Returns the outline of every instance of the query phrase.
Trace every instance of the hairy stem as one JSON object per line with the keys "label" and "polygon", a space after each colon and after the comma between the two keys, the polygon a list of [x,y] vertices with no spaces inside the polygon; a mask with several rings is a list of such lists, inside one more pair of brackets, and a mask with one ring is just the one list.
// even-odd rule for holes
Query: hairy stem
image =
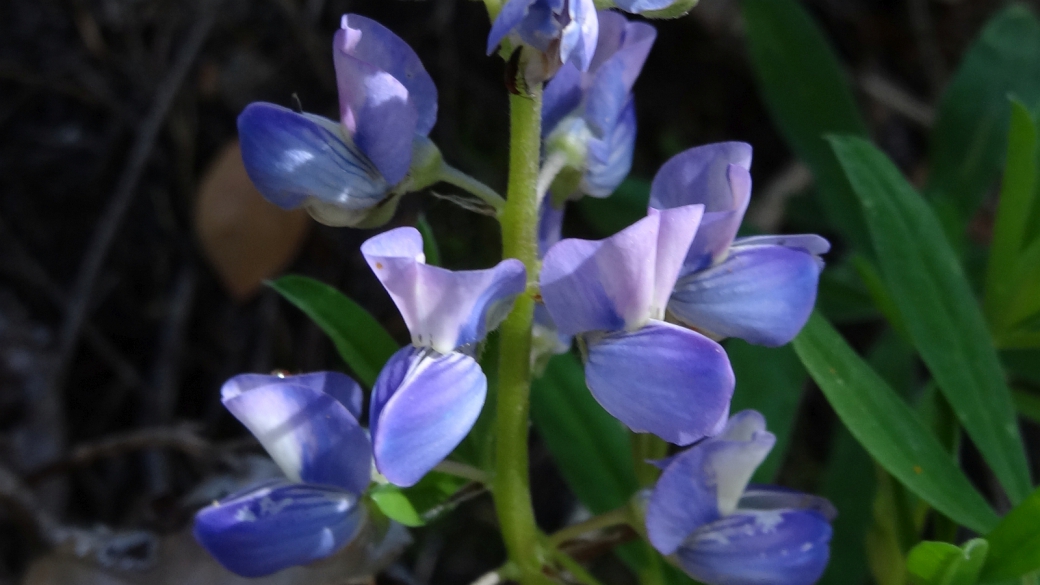
{"label": "hairy stem", "polygon": [[501,196],[493,189],[467,174],[444,163],[439,171],[438,178],[442,181],[457,186],[480,199],[494,209],[497,214],[501,214],[505,206],[505,202]]}
{"label": "hairy stem", "polygon": [[[520,570],[522,584],[543,582],[541,555],[529,490],[528,449],[529,400],[531,376],[530,357],[534,302],[533,294],[522,294],[501,327],[500,339],[499,388],[497,411],[497,439],[496,466],[493,487],[495,502],[503,536],[510,559]],[[542,89],[538,86],[531,97],[510,95],[511,127],[509,176],[506,205],[500,217],[503,240],[503,256],[519,259],[525,264],[529,283],[537,282],[537,238],[538,206],[536,189],[540,154],[541,97]]]}

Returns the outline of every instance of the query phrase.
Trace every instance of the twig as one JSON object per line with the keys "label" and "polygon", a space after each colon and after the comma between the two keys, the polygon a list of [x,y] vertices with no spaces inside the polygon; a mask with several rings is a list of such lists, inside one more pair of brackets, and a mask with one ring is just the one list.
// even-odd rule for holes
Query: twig
{"label": "twig", "polygon": [[777,174],[769,179],[756,197],[756,204],[748,211],[747,222],[766,233],[773,233],[780,227],[788,200],[793,196],[803,191],[811,185],[813,181],[812,173],[802,162],[795,160],[788,164]]}
{"label": "twig", "polygon": [[40,506],[29,487],[11,471],[0,465],[0,503],[8,509],[16,522],[27,528],[37,541],[50,546],[57,544],[61,540],[60,527],[56,520]]}
{"label": "twig", "polygon": [[[206,0],[204,4],[203,13],[190,32],[171,69],[158,88],[149,113],[139,128],[129,158],[119,179],[115,191],[96,228],[77,275],[63,326],[60,333],[57,354],[46,389],[51,395],[58,396],[64,383],[87,318],[99,273],[137,190],[136,188],[151,154],[159,132],[178,92],[216,19],[219,0]],[[64,442],[63,431],[55,428],[59,442]]]}
{"label": "twig", "polygon": [[192,424],[182,424],[170,427],[147,428],[109,437],[97,442],[79,445],[63,458],[31,472],[27,477],[27,481],[34,484],[52,475],[90,464],[97,460],[148,449],[162,448],[173,449],[199,459],[213,458],[222,448],[213,445],[197,434],[197,426]]}
{"label": "twig", "polygon": [[877,73],[865,73],[859,77],[859,85],[864,92],[880,103],[926,129],[930,128],[934,122],[935,113],[933,108],[920,100],[892,81]]}

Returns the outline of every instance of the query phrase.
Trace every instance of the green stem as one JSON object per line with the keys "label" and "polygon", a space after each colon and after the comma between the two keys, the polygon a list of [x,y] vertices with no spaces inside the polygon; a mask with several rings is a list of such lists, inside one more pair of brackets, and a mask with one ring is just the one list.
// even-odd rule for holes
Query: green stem
{"label": "green stem", "polygon": [[471,481],[483,484],[490,484],[490,477],[484,471],[463,463],[448,460],[444,460],[437,464],[434,469],[437,471]]}
{"label": "green stem", "polygon": [[474,195],[493,208],[497,214],[501,214],[505,206],[505,201],[496,191],[469,175],[445,163],[441,167],[437,178],[441,181],[457,186]]}
{"label": "green stem", "polygon": [[[529,490],[528,453],[529,399],[531,376],[530,358],[534,303],[533,294],[522,294],[517,299],[512,311],[501,326],[497,425],[496,466],[493,487],[496,508],[509,558],[519,567],[524,585],[542,582],[545,578],[541,574],[542,560]],[[504,256],[519,259],[526,265],[529,285],[538,281],[537,236],[538,211],[536,186],[539,167],[542,87],[533,88],[531,97],[510,95],[511,127],[509,176],[506,205],[500,217]]]}
{"label": "green stem", "polygon": [[562,567],[569,572],[576,580],[585,585],[604,585],[584,568],[581,564],[564,552],[557,550],[553,552],[554,559]]}
{"label": "green stem", "polygon": [[631,524],[631,508],[627,505],[604,513],[575,524],[565,527],[549,536],[548,542],[554,547],[590,532],[596,531],[613,526]]}

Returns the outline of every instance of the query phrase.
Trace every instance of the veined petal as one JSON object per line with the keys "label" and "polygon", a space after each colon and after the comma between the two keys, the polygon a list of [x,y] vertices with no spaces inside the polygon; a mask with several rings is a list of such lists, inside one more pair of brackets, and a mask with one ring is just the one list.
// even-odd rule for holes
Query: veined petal
{"label": "veined petal", "polygon": [[249,177],[265,198],[284,209],[299,207],[311,197],[350,210],[361,211],[375,206],[387,196],[389,185],[372,164],[343,132],[339,124],[318,116],[297,113],[277,105],[259,102],[248,105],[237,119],[243,159]]}
{"label": "veined petal", "polygon": [[749,171],[752,157],[752,149],[749,144],[738,142],[723,142],[694,147],[674,156],[661,166],[651,185],[650,207],[664,209],[697,203],[704,204],[706,213],[734,210],[735,206],[728,176],[728,168],[732,163]]}
{"label": "veined petal", "polygon": [[687,249],[697,229],[702,211],[701,206],[688,206],[653,213],[605,240],[595,241],[566,239],[553,246],[545,256],[540,281],[543,301],[562,334],[569,335],[590,331],[636,330],[650,319],[662,317],[664,304],[673,287]]}
{"label": "veined petal", "polygon": [[830,250],[830,243],[823,237],[813,234],[799,234],[795,235],[766,235],[738,238],[733,243],[733,247],[774,245],[803,250],[811,254],[818,255],[824,254]]}
{"label": "veined petal", "polygon": [[772,245],[734,247],[724,262],[709,269],[687,275],[679,279],[668,305],[669,311],[684,323],[719,336],[741,338],[751,343],[769,346],[778,346],[789,342],[803,327],[814,307],[819,277],[823,264],[821,260],[803,249]]}
{"label": "veined petal", "polygon": [[527,14],[531,6],[537,0],[509,0],[502,8],[492,25],[488,38],[486,51],[489,56],[510,32],[518,26]]}
{"label": "veined petal", "polygon": [[341,21],[341,28],[334,40],[335,54],[344,53],[390,74],[406,88],[410,99],[418,113],[415,132],[426,137],[436,122],[438,106],[438,94],[435,84],[416,53],[406,42],[378,22],[356,14],[344,14]]}
{"label": "veined petal", "polygon": [[247,375],[231,378],[222,388],[222,401],[227,409],[252,432],[287,476],[292,480],[334,486],[359,494],[366,490],[370,481],[371,459],[371,443],[356,418],[340,400],[346,392],[337,389],[330,394],[315,386],[314,377],[297,384],[295,377],[281,378],[272,375],[268,384],[260,384],[259,376]]}
{"label": "veined petal", "polygon": [[734,377],[727,355],[717,343],[693,331],[659,321],[651,321],[648,325],[634,332],[620,332],[590,335],[588,339],[588,358],[585,366],[586,380],[591,393],[606,410],[636,432],[650,432],[672,443],[686,445],[702,438],[714,430],[719,420],[728,410],[734,387]]}
{"label": "veined petal", "polygon": [[822,497],[772,485],[758,485],[752,484],[746,488],[737,507],[742,510],[777,510],[784,509],[811,510],[818,513],[829,522],[837,516],[837,511],[827,499]]}
{"label": "veined petal", "polygon": [[234,495],[201,510],[196,515],[193,532],[197,541],[225,568],[243,577],[260,577],[296,565],[304,564],[330,556],[351,541],[358,532],[365,518],[364,508],[357,505],[357,495],[329,487],[283,483],[269,483],[244,493]]}
{"label": "veined petal", "polygon": [[588,71],[597,45],[599,26],[594,0],[568,0],[567,5],[569,21],[562,30],[560,46],[560,57],[562,62],[574,62],[581,71]]}
{"label": "veined petal", "polygon": [[598,71],[607,60],[619,60],[624,62],[621,77],[627,93],[631,91],[634,84],[639,75],[656,37],[656,29],[647,23],[636,21],[630,21],[620,14],[609,10],[600,10],[598,14],[600,28],[595,55],[589,72]]}
{"label": "veined petal", "polygon": [[228,379],[221,389],[222,399],[227,400],[245,392],[262,386],[288,384],[310,388],[330,395],[342,404],[354,418],[360,420],[364,397],[364,393],[360,385],[350,377],[339,372],[322,371],[296,375],[241,374]]}
{"label": "veined petal", "polygon": [[694,578],[709,585],[810,585],[820,579],[829,557],[829,543],[832,533],[831,526],[824,517],[815,511],[797,510],[779,510],[775,511],[739,511],[700,528],[676,552],[681,567]]}
{"label": "veined petal", "polygon": [[442,460],[458,445],[470,430],[478,417],[486,397],[487,381],[476,360],[456,351],[443,356],[431,350],[407,346],[397,352],[386,365],[375,383],[370,410],[370,424],[377,469],[393,484],[405,487],[413,485]]}
{"label": "veined petal", "polygon": [[631,98],[607,136],[602,139],[591,139],[588,143],[588,155],[582,183],[582,191],[590,196],[604,198],[611,195],[628,175],[631,167],[636,135],[636,119],[633,102]]}
{"label": "veined petal", "polygon": [[[334,54],[342,124],[351,134],[354,141],[373,163],[390,185],[396,185],[404,178],[411,164],[413,139],[416,133],[418,120],[418,110],[411,101],[406,87],[389,73],[338,49]],[[344,36],[342,29],[338,35]]]}
{"label": "veined petal", "polygon": [[647,508],[646,523],[650,542],[664,555],[672,554],[689,535],[701,526],[733,512],[741,498],[749,479],[775,444],[775,436],[765,430],[765,420],[757,411],[745,410],[731,417],[719,434],[708,438],[669,460],[651,495]]}
{"label": "veined petal", "polygon": [[367,262],[393,299],[412,335],[413,345],[431,348],[446,354],[461,346],[479,341],[505,318],[516,295],[524,291],[526,284],[526,270],[519,260],[508,258],[489,270],[453,271],[425,264],[421,235],[412,227],[403,227],[388,231],[367,240],[360,248]]}
{"label": "veined petal", "polygon": [[623,76],[625,68],[624,61],[617,59],[607,60],[596,73],[593,83],[586,96],[584,118],[596,137],[601,138],[610,133],[620,116],[622,111],[631,101],[630,92],[624,82]]}
{"label": "veined petal", "polygon": [[733,208],[727,211],[706,212],[697,236],[689,249],[683,268],[683,274],[701,270],[724,259],[732,243],[742,221],[750,199],[751,189],[751,177],[749,171],[738,165],[730,164],[726,172]]}
{"label": "veined petal", "polygon": [[559,122],[579,107],[584,95],[581,85],[582,81],[582,74],[573,63],[565,63],[545,85],[542,108],[542,132],[543,138],[551,133]]}

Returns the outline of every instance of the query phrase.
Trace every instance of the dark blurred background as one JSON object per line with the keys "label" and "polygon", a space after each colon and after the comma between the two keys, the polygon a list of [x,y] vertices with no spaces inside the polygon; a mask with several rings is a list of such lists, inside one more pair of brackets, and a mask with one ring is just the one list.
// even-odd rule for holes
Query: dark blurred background
{"label": "dark blurred background", "polygon": [[[321,330],[259,281],[284,271],[305,274],[335,286],[372,312],[403,342],[408,336],[393,306],[363,263],[357,248],[372,232],[321,226],[299,214],[286,214],[257,199],[237,162],[235,118],[245,105],[259,99],[335,117],[337,108],[330,44],[342,13],[355,11],[384,23],[414,47],[439,88],[439,118],[432,135],[451,164],[504,190],[508,114],[501,59],[483,55],[489,22],[482,3],[469,0],[3,0],[0,4],[0,584],[31,583],[139,583],[135,569],[166,563],[150,583],[238,583],[216,571],[192,573],[188,566],[210,562],[185,533],[194,508],[208,501],[212,484],[256,474],[258,449],[219,403],[219,387],[227,377],[245,371],[343,369],[343,364]],[[704,0],[685,18],[655,23],[660,34],[636,88],[639,135],[632,175],[616,202],[585,203],[567,216],[566,234],[597,238],[624,225],[624,197],[641,191],[663,160],[689,146],[724,140],[746,140],[755,148],[755,193],[747,221],[751,231],[816,232],[832,237],[839,257],[843,248],[810,197],[812,176],[792,155],[763,106],[750,65],[737,1]],[[969,42],[1003,2],[980,0],[808,0],[804,4],[838,52],[874,139],[913,180],[921,180],[934,105]],[[407,583],[467,583],[501,563],[503,556],[488,495],[461,504],[455,514],[413,533],[416,544],[380,580]],[[407,197],[392,225],[414,224],[421,215],[431,225],[447,267],[486,267],[500,256],[495,223],[432,195],[452,193],[450,186]],[[835,417],[819,393],[810,389],[799,403],[793,439],[779,476],[792,486],[819,490],[832,452]],[[544,529],[555,529],[573,515],[576,503],[536,437],[532,457],[536,509]],[[852,320],[845,334],[863,348],[877,336],[877,323]],[[613,583],[633,582],[610,556],[597,560],[596,571]],[[304,571],[271,583],[335,583]],[[75,543],[104,554],[83,554],[56,535],[79,530]],[[987,217],[973,221],[971,238],[987,240]]]}

